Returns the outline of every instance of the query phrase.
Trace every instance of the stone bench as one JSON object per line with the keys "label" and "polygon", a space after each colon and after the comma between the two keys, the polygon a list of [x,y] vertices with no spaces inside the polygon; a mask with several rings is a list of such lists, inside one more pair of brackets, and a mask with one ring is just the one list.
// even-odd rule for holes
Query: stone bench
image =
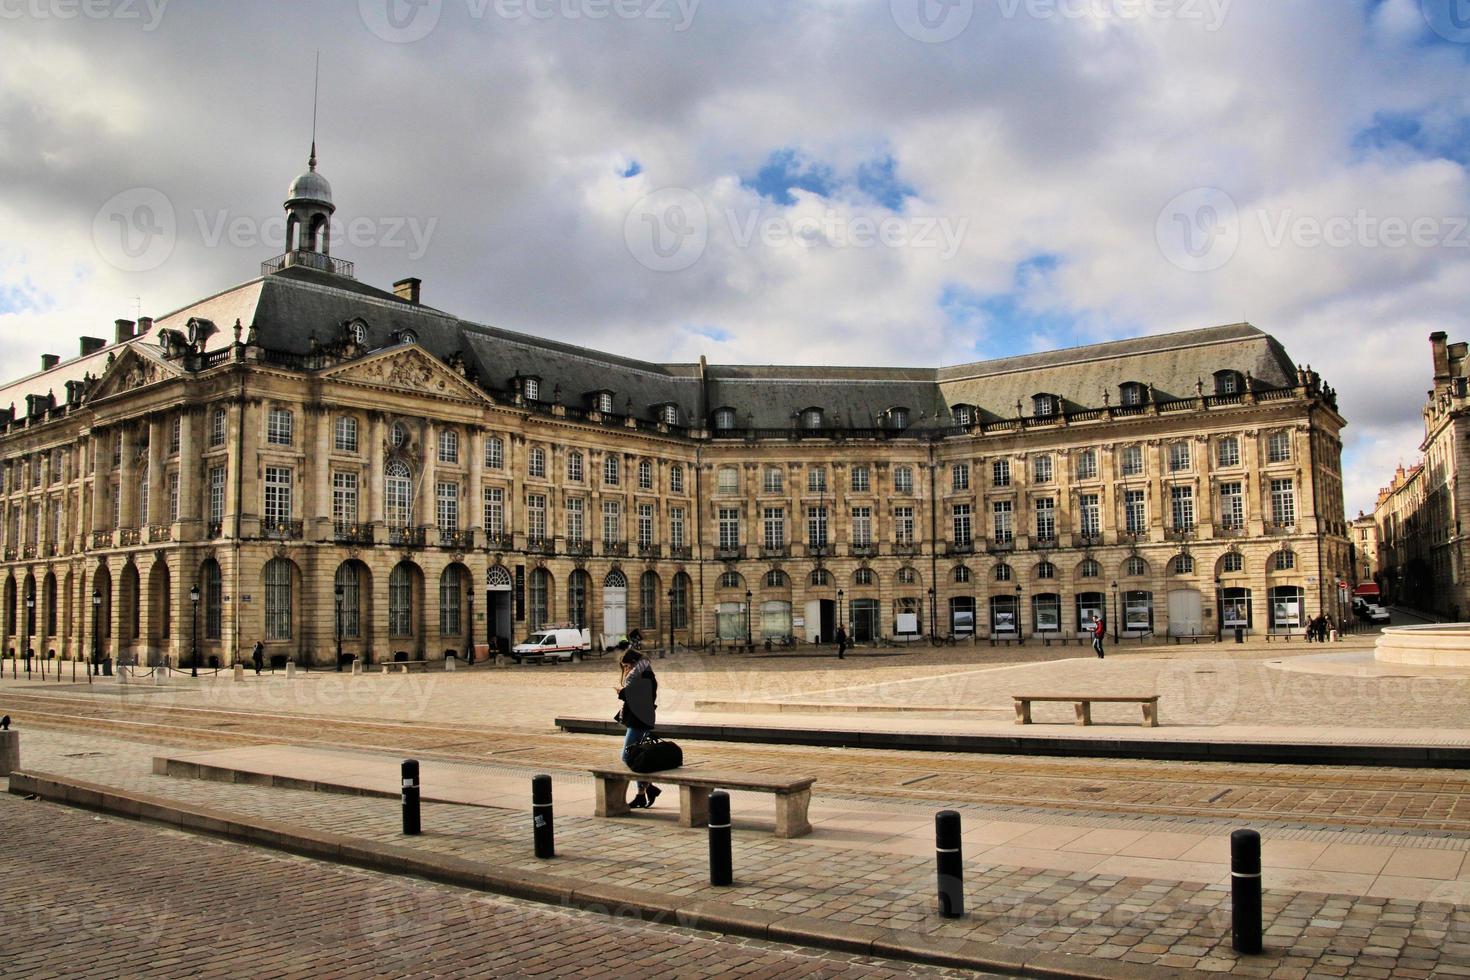
{"label": "stone bench", "polygon": [[1092,703],[1137,703],[1143,707],[1143,727],[1158,727],[1158,706],[1159,696],[1134,697],[1114,696],[1025,696],[1013,695],[1016,713],[1016,724],[1032,724],[1031,703],[1038,702],[1073,703],[1075,707],[1077,725],[1086,726],[1092,724],[1091,707]]}
{"label": "stone bench", "polygon": [[808,777],[795,779],[717,771],[683,768],[645,775],[619,769],[594,769],[590,771],[597,785],[595,815],[603,818],[628,815],[627,789],[630,781],[645,780],[664,785],[677,785],[680,790],[679,825],[683,827],[704,827],[709,823],[708,800],[713,789],[771,793],[775,798],[775,837],[794,838],[809,834],[812,829],[808,819],[811,790],[816,778]]}
{"label": "stone bench", "polygon": [[1191,643],[1196,644],[1202,639],[1213,639],[1212,635],[1200,633],[1190,633],[1186,634],[1170,634],[1176,645],[1182,645],[1183,640],[1188,639]]}
{"label": "stone bench", "polygon": [[382,667],[382,672],[385,674],[401,670],[406,673],[415,669],[426,669],[430,662],[427,660],[407,660],[403,661],[393,661],[385,662]]}

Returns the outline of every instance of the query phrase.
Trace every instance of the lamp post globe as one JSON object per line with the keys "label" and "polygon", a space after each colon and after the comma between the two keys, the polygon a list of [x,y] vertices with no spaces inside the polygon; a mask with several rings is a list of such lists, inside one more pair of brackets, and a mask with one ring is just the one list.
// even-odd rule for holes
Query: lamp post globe
{"label": "lamp post globe", "polygon": [[200,593],[199,587],[196,583],[190,588],[189,597],[191,602],[192,620],[191,653],[191,677],[197,677],[200,655],[197,640],[197,616]]}

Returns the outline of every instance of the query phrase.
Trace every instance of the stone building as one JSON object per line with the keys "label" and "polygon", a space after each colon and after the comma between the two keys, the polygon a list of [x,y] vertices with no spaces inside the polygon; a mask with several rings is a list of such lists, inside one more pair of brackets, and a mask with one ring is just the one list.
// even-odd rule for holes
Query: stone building
{"label": "stone building", "polygon": [[1351,522],[1350,538],[1352,543],[1354,567],[1351,582],[1354,586],[1366,583],[1379,584],[1379,567],[1378,526],[1372,515],[1367,515],[1360,512],[1358,517]]}
{"label": "stone building", "polygon": [[1470,503],[1470,486],[1463,486],[1457,476],[1462,469],[1470,470],[1470,393],[1467,389],[1467,342],[1449,344],[1447,334],[1438,331],[1430,336],[1434,380],[1423,413],[1425,436],[1419,448],[1423,459],[1408,470],[1400,465],[1391,484],[1380,492],[1373,516],[1379,539],[1379,568],[1383,586],[1393,601],[1458,620],[1470,610],[1470,597],[1465,580],[1466,539],[1461,530],[1462,515]]}
{"label": "stone building", "polygon": [[468,322],[424,304],[413,278],[384,291],[356,281],[350,264],[330,254],[331,188],[313,165],[288,194],[288,249],[252,279],[155,320],[117,321],[112,344],[84,337],[77,358],[44,357],[41,372],[6,384],[0,443],[3,648],[187,663],[193,649],[228,664],[262,640],[271,656],[331,665],[336,654],[435,658],[519,638],[543,622],[574,621],[611,640],[632,629],[681,643],[830,639],[841,621],[860,643],[955,634],[983,639],[1075,636],[1098,614],[1121,636],[1297,629],[1321,608],[1341,615],[1334,581],[1351,573],[1335,394],[1258,328],[1240,324],[938,369],[738,366],[654,363]]}

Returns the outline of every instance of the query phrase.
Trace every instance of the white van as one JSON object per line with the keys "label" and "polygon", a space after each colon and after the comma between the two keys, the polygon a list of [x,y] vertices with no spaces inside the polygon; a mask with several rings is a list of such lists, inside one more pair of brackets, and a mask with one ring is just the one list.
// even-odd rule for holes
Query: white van
{"label": "white van", "polygon": [[519,664],[524,660],[533,662],[554,661],[570,661],[583,658],[591,649],[590,631],[585,629],[565,628],[548,628],[530,635],[526,641],[515,645],[511,652],[512,661]]}

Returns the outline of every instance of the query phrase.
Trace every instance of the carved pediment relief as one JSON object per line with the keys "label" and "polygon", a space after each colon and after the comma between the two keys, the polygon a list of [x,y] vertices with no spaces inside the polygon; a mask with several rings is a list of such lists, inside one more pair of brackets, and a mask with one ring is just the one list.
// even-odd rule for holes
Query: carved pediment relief
{"label": "carved pediment relief", "polygon": [[90,397],[98,398],[129,391],[178,376],[179,372],[176,368],[139,351],[133,347],[129,347],[113,360],[103,374]]}
{"label": "carved pediment relief", "polygon": [[403,346],[339,366],[323,373],[323,379],[366,386],[407,391],[419,395],[427,395],[460,400],[485,401],[485,395],[459,375],[416,346]]}

